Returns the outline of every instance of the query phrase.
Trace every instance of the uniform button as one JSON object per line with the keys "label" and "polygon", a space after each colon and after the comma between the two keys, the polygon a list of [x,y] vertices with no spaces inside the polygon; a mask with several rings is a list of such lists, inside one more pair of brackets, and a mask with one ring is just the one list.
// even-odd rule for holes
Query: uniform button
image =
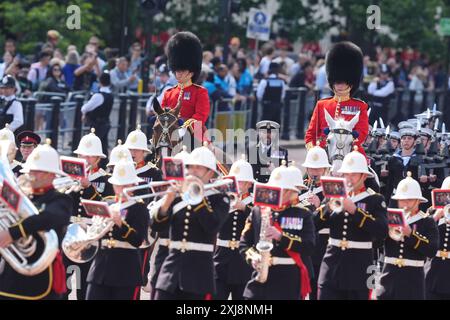
{"label": "uniform button", "polygon": [[185,219],[184,222],[186,224],[190,223],[189,222],[189,219]]}
{"label": "uniform button", "polygon": [[347,217],[348,217],[349,213],[348,215],[348,212],[345,212],[344,216]]}
{"label": "uniform button", "polygon": [[236,225],[238,223],[235,221],[234,220],[233,225]]}
{"label": "uniform button", "polygon": [[232,241],[236,241],[236,237],[235,239],[233,236]]}
{"label": "uniform button", "polygon": [[447,242],[448,240],[448,238],[445,238],[444,241]]}
{"label": "uniform button", "polygon": [[344,241],[348,240],[344,237],[341,239]]}
{"label": "uniform button", "polygon": [[80,208],[79,207],[78,212],[82,212],[82,209]]}
{"label": "uniform button", "polygon": [[401,249],[398,251],[401,253],[403,253],[403,250]]}
{"label": "uniform button", "polygon": [[110,231],[109,236],[110,237],[112,237],[112,233]]}
{"label": "uniform button", "polygon": [[185,236],[185,237],[189,234],[187,232],[183,232],[183,236]]}
{"label": "uniform button", "polygon": [[236,216],[235,215],[233,219],[236,220],[239,218]]}
{"label": "uniform button", "polygon": [[448,237],[449,235],[449,233],[445,233],[445,236]]}
{"label": "uniform button", "polygon": [[344,219],[344,223],[347,223],[348,221],[348,219]]}
{"label": "uniform button", "polygon": [[83,191],[81,189],[80,194],[81,195],[83,195]]}
{"label": "uniform button", "polygon": [[402,259],[404,257],[401,255],[399,255],[399,258]]}
{"label": "uniform button", "polygon": [[231,230],[236,231],[236,227],[232,227],[234,228]]}
{"label": "uniform button", "polygon": [[192,208],[191,205],[188,205],[187,208],[189,210],[193,209]]}
{"label": "uniform button", "polygon": [[447,247],[447,244],[445,242],[443,246],[446,247]]}
{"label": "uniform button", "polygon": [[186,212],[186,217],[189,217],[190,216],[190,212]]}
{"label": "uniform button", "polygon": [[184,237],[182,240],[182,242],[186,242],[187,241]]}
{"label": "uniform button", "polygon": [[401,243],[400,246],[402,249],[404,247],[403,243]]}
{"label": "uniform button", "polygon": [[186,224],[184,227],[185,230],[188,230],[189,228],[188,224],[187,226]]}
{"label": "uniform button", "polygon": [[347,229],[347,225],[344,225],[343,228],[346,229]]}
{"label": "uniform button", "polygon": [[347,234],[346,231],[343,231],[342,235],[343,234],[345,236]]}

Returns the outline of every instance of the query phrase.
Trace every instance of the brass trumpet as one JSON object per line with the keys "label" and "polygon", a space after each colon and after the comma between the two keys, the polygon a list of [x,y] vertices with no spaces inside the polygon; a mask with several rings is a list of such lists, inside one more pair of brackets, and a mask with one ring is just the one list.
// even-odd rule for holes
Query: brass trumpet
{"label": "brass trumpet", "polygon": [[192,176],[187,176],[180,185],[180,183],[176,181],[172,181],[154,182],[133,187],[125,188],[123,192],[129,200],[137,200],[156,197],[163,196],[169,192],[165,191],[134,196],[130,196],[129,193],[138,190],[145,189],[156,186],[165,186],[163,185],[173,186],[177,188],[177,193],[181,195],[181,199],[190,205],[196,205],[200,203],[203,199],[205,195],[205,191],[207,190],[216,188],[233,183],[233,180],[229,179],[225,179],[211,183],[207,184],[203,184],[199,178]]}

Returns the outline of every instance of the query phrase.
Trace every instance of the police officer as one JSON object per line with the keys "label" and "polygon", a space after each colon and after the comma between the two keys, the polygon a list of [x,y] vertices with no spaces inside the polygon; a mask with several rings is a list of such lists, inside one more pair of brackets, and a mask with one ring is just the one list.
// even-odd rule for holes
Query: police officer
{"label": "police officer", "polygon": [[[88,222],[91,217],[87,215],[81,202],[81,199],[100,201],[102,198],[113,195],[113,190],[111,185],[108,181],[109,176],[103,169],[99,168],[99,164],[100,160],[106,158],[102,150],[102,142],[99,137],[95,135],[95,130],[93,127],[90,133],[82,137],[78,146],[74,153],[86,160],[88,167],[87,177],[80,179],[81,189],[70,193],[73,199],[74,208],[73,211],[74,215],[71,219],[72,222],[77,223]],[[80,288],[77,288],[76,294],[77,300],[86,300],[87,284],[86,279],[92,262],[78,263],[70,261],[66,256],[64,260],[66,266],[77,265],[80,271],[79,275],[79,280]]]}
{"label": "police officer", "polygon": [[[272,300],[282,299],[287,300],[297,300],[304,299],[311,292],[309,274],[313,271],[310,258],[315,242],[315,230],[311,212],[291,200],[298,199],[299,190],[295,187],[297,183],[289,169],[283,165],[273,170],[267,185],[283,189],[281,207],[271,209],[267,207],[254,207],[248,219],[241,237],[239,249],[246,260],[255,270],[252,275],[252,279],[247,283],[244,293],[245,299]],[[257,244],[266,242],[272,245],[265,254],[257,249],[262,247]],[[269,268],[267,274],[262,270]],[[269,259],[263,257],[269,255]]]}
{"label": "police officer", "polygon": [[342,200],[342,211],[338,208],[331,206],[329,201],[316,210],[315,222],[317,229],[330,228],[330,234],[329,243],[320,268],[318,285],[319,289],[318,300],[348,300],[352,299],[365,300],[369,299],[369,289],[367,285],[368,273],[368,268],[373,262],[373,241],[377,239],[383,239],[387,236],[388,228],[386,213],[386,204],[383,197],[370,189],[366,190],[364,182],[370,174],[365,157],[359,152],[355,150],[346,155],[339,173],[343,174],[347,184],[351,186],[351,191],[348,195],[349,197]]}
{"label": "police officer", "polygon": [[85,123],[88,127],[95,128],[97,134],[102,142],[102,149],[104,154],[107,154],[108,150],[108,135],[110,128],[110,115],[114,101],[114,97],[111,91],[111,85],[110,74],[104,71],[101,75],[99,80],[100,84],[100,88],[98,93],[96,93],[82,106],[81,111],[85,120]]}
{"label": "police officer", "polygon": [[[287,86],[284,80],[278,77],[278,75],[280,72],[280,66],[278,63],[272,62],[269,67],[268,75],[266,79],[263,79],[259,82],[256,95],[258,100],[262,103],[263,111],[262,118],[264,119],[271,120],[275,122],[280,123],[281,119],[281,112]],[[286,123],[285,126],[289,126],[289,123]]]}
{"label": "police officer", "polygon": [[33,150],[40,144],[41,140],[40,136],[35,133],[31,131],[22,131],[17,135],[17,139],[20,145],[19,150],[21,154],[22,162],[25,162]]}
{"label": "police officer", "polygon": [[[306,170],[307,176],[304,183],[309,189],[303,193],[306,197],[305,199],[309,205],[309,209],[313,212],[319,207],[324,198],[321,185],[320,178],[327,175],[331,166],[328,161],[328,157],[325,150],[319,146],[316,146],[308,150],[305,161],[302,165]],[[329,228],[324,228],[316,231],[316,244],[312,256],[312,260],[314,271],[313,277],[311,277],[311,285],[312,291],[310,295],[310,300],[317,300],[317,282],[321,263],[327,247],[330,232]]]}
{"label": "police officer", "polygon": [[[36,241],[36,249],[32,256],[27,258],[29,264],[36,262],[41,256],[46,245],[38,233],[54,230],[59,240],[63,238],[65,228],[68,224],[72,210],[72,203],[70,197],[55,190],[53,186],[53,181],[57,175],[65,175],[59,168],[59,157],[56,151],[50,145],[50,140],[44,145],[38,146],[30,155],[24,165],[22,171],[30,176],[31,193],[30,197],[34,205],[39,211],[39,215],[31,215],[5,230],[0,231],[0,247],[5,248],[21,238],[26,238],[31,235]],[[7,263],[4,270],[0,275],[0,299],[21,299],[25,300],[58,299],[64,291],[66,280],[61,255],[58,253],[45,270],[35,275],[23,275],[14,270],[14,268]],[[52,242],[46,244],[51,246]]]}
{"label": "police officer", "polygon": [[258,135],[256,145],[249,145],[247,148],[247,157],[253,169],[254,176],[256,181],[264,183],[268,181],[270,174],[273,169],[281,164],[283,160],[287,162],[288,160],[288,150],[279,146],[279,139],[278,141],[280,127],[278,123],[267,120],[257,122],[256,127]]}
{"label": "police officer", "polygon": [[[215,293],[213,255],[216,236],[228,215],[230,203],[228,196],[213,189],[205,191],[205,196],[200,204],[191,205],[186,202],[176,195],[175,188],[170,188],[166,196],[162,199],[161,203],[152,208],[150,212],[152,219],[152,230],[158,232],[169,230],[170,239],[168,255],[164,261],[157,279],[155,299],[160,300],[189,299],[204,299],[207,294],[211,295]],[[201,183],[205,184],[217,174],[217,161],[214,155],[206,145],[193,150],[186,164],[189,175],[199,179]]]}
{"label": "police officer", "polygon": [[239,253],[239,239],[245,224],[245,222],[250,213],[252,206],[253,198],[250,194],[250,189],[254,181],[252,167],[245,159],[245,155],[243,158],[233,163],[228,176],[235,176],[239,187],[239,194],[236,194],[236,201],[232,208],[225,223],[222,227],[218,235],[214,257],[214,261],[216,278],[216,286],[217,292],[214,298],[220,300],[227,300],[230,295],[233,300],[242,300],[245,286],[250,279],[252,271],[252,268],[247,265],[245,261]]}
{"label": "police officer", "polygon": [[[437,209],[433,217],[435,221],[438,225],[439,237],[438,250],[433,258],[426,261],[425,266],[426,298],[430,300],[450,300],[450,264],[448,248],[449,243],[450,223],[450,215],[445,213],[443,209]],[[450,189],[450,177],[447,177],[442,184],[441,189]]]}
{"label": "police officer", "polygon": [[388,115],[389,108],[392,95],[394,93],[395,87],[394,83],[391,78],[391,72],[389,66],[385,64],[381,64],[379,72],[379,77],[375,78],[368,86],[368,92],[372,101],[372,109],[370,122],[380,118],[387,122],[389,120]]}
{"label": "police officer", "polygon": [[137,185],[142,179],[137,177],[133,163],[123,159],[116,164],[112,176],[107,180],[113,186],[115,194],[114,204],[110,205],[111,215],[114,225],[109,232],[101,241],[100,248],[91,266],[87,279],[88,284],[87,300],[135,300],[142,284],[141,264],[142,260],[138,250],[146,237],[149,219],[148,212],[143,201],[130,199],[123,192],[125,188]]}
{"label": "police officer", "polygon": [[359,88],[361,76],[363,72],[363,56],[360,48],[351,42],[341,42],[334,45],[327,55],[326,62],[326,68],[329,85],[334,93],[334,97],[319,100],[314,109],[305,137],[305,141],[307,149],[314,147],[319,140],[321,147],[325,148],[326,144],[326,136],[324,130],[329,127],[325,117],[325,109],[334,119],[343,118],[347,121],[351,120],[359,111],[359,120],[353,129],[358,135],[358,140],[354,143],[359,147],[358,150],[364,154],[364,150],[361,146],[364,142],[368,133],[368,108],[367,103],[353,97],[356,92]]}
{"label": "police officer", "polygon": [[3,77],[0,83],[0,87],[2,92],[2,96],[0,99],[0,128],[3,128],[8,122],[10,130],[14,132],[24,124],[24,117],[22,104],[17,100],[15,95],[16,89],[16,83],[14,78],[10,74]]}
{"label": "police officer", "polygon": [[389,235],[385,242],[385,252],[384,265],[380,279],[380,287],[377,293],[377,299],[382,300],[405,299],[418,300],[425,299],[425,288],[424,265],[426,259],[434,257],[438,248],[439,236],[436,223],[430,215],[419,210],[419,203],[428,201],[422,195],[419,183],[413,179],[410,172],[408,176],[400,182],[392,199],[398,200],[398,207],[405,210],[405,227],[400,227],[390,228]]}

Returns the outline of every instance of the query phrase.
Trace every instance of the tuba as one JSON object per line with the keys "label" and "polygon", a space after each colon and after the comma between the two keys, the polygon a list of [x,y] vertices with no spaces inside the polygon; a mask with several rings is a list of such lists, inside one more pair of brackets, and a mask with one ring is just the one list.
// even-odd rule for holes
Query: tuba
{"label": "tuba", "polygon": [[[111,229],[114,225],[114,221],[112,219],[99,216],[94,216],[90,219],[86,219],[83,221],[76,221],[68,226],[65,236],[62,242],[62,249],[67,258],[76,263],[85,263],[91,261],[96,255],[100,247],[100,241]],[[116,206],[121,204],[112,204]]]}
{"label": "tuba", "polygon": [[[44,249],[38,259],[33,262],[28,261],[35,254],[37,247],[37,240],[30,235],[26,238],[22,238],[16,241],[6,248],[0,248],[0,254],[7,263],[17,272],[26,276],[33,276],[39,274],[49,267],[55,258],[58,251],[58,237],[54,230],[45,232],[41,231],[37,233],[44,243]],[[21,198],[17,212],[13,211],[4,203],[0,201],[0,230],[6,230],[13,225],[17,224],[18,222],[31,216],[40,214],[38,210],[27,196],[21,191],[7,160],[7,152],[8,146],[3,142],[0,146],[0,182],[3,186],[6,182],[13,187],[14,191],[18,193]]]}
{"label": "tuba", "polygon": [[266,231],[270,225],[271,216],[271,212],[270,208],[261,208],[261,222],[260,237],[258,243],[256,244],[256,248],[258,252],[261,256],[261,260],[258,269],[258,273],[255,279],[257,282],[264,283],[267,281],[268,273],[271,262],[271,255],[270,253],[273,248],[273,244],[272,241],[266,238]]}

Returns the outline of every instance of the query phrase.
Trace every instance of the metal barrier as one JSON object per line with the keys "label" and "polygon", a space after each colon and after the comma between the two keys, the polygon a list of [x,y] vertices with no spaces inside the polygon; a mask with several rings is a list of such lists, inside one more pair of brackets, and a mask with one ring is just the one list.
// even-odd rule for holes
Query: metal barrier
{"label": "metal barrier", "polygon": [[[24,110],[24,128],[32,130],[44,137],[52,138],[53,145],[59,148],[62,154],[69,154],[76,148],[83,134],[89,132],[89,128],[83,126],[81,108],[87,97],[87,92],[82,91],[63,94],[44,92],[35,92],[31,98],[18,100],[22,102]],[[398,88],[389,101],[389,119],[395,123],[411,117],[437,104],[437,109],[444,112],[444,121],[450,124],[450,110],[447,106],[450,101],[450,90],[437,90],[418,92]],[[125,140],[128,133],[135,129],[137,123],[141,124],[142,130],[148,130],[148,118],[146,110],[146,103],[153,93],[141,94],[130,92],[115,97],[110,119],[112,124],[109,136],[109,145],[114,146],[118,139]],[[232,99],[220,100],[211,105],[211,111],[207,124],[207,128],[216,128],[225,133],[225,128],[242,129],[254,128],[262,113],[260,103],[255,99],[248,99],[239,103]],[[281,117],[282,121],[282,135],[294,136],[303,139],[313,109],[320,95],[319,90],[312,91],[305,88],[289,88],[286,93]],[[371,98],[364,90],[357,95],[371,106]]]}

